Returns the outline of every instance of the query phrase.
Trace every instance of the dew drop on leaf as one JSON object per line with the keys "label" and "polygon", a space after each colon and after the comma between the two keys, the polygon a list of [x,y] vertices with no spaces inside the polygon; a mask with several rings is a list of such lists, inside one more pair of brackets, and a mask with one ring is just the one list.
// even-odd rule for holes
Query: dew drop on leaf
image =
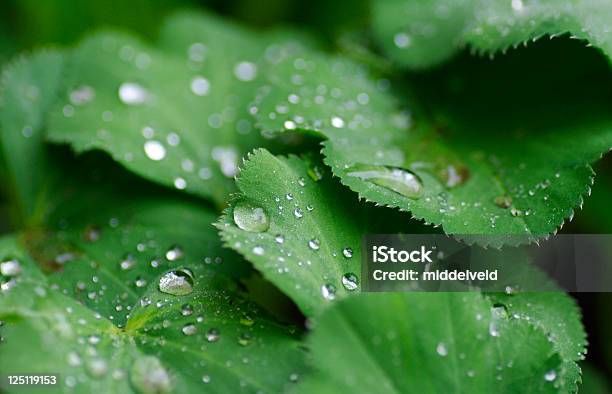
{"label": "dew drop on leaf", "polygon": [[441,342],[437,344],[436,351],[439,356],[444,357],[448,355],[448,350],[446,346],[443,342]]}
{"label": "dew drop on leaf", "polygon": [[304,215],[303,210],[299,208],[296,208],[294,211],[294,216],[299,219],[301,219]]}
{"label": "dew drop on leaf", "polygon": [[89,102],[94,99],[95,95],[94,89],[90,86],[84,85],[70,92],[69,98],[71,103],[75,105],[83,105]]}
{"label": "dew drop on leaf", "polygon": [[315,250],[319,250],[320,246],[320,242],[318,239],[314,238],[310,240],[309,239],[308,245],[310,249]]}
{"label": "dew drop on leaf", "polygon": [[244,333],[240,335],[238,339],[238,343],[242,346],[248,346],[251,342],[251,335],[247,333]]}
{"label": "dew drop on leaf", "polygon": [[495,198],[494,203],[501,208],[507,209],[507,208],[511,207],[512,203],[512,197],[506,195],[502,195]]}
{"label": "dew drop on leaf", "polygon": [[148,94],[147,90],[140,85],[136,83],[130,82],[125,82],[120,85],[118,93],[120,99],[124,104],[131,105],[140,105],[144,103],[148,98]]}
{"label": "dew drop on leaf", "polygon": [[270,223],[269,218],[265,210],[261,207],[257,206],[245,201],[240,201],[234,206],[233,213],[233,218],[235,223],[240,229],[251,232],[265,232],[269,227]]}
{"label": "dew drop on leaf", "polygon": [[181,308],[181,315],[184,316],[189,316],[193,314],[193,307],[189,304],[184,304]]}
{"label": "dew drop on leaf", "polygon": [[353,273],[347,273],[342,276],[341,282],[346,290],[351,291],[355,290],[358,286],[359,281],[357,276]]}
{"label": "dew drop on leaf", "polygon": [[332,300],[335,299],[336,289],[335,285],[330,284],[326,284],[322,286],[321,287],[321,292],[323,297],[328,300]]}
{"label": "dew drop on leaf", "polygon": [[0,274],[4,276],[11,277],[18,276],[22,272],[22,268],[20,262],[16,259],[6,259],[0,263]]}
{"label": "dew drop on leaf", "polygon": [[551,382],[555,380],[557,376],[557,375],[555,370],[549,370],[549,371],[545,373],[544,378],[546,381]]}
{"label": "dew drop on leaf", "polygon": [[179,296],[190,294],[193,290],[193,283],[194,285],[193,275],[189,269],[181,269],[168,272],[161,277],[159,283],[159,290],[164,293]]}
{"label": "dew drop on leaf", "polygon": [[257,75],[257,67],[253,62],[243,61],[236,64],[234,68],[234,76],[241,81],[251,81],[255,79]]}
{"label": "dew drop on leaf", "polygon": [[190,85],[191,90],[195,95],[200,96],[205,96],[209,93],[210,89],[210,82],[205,78],[201,76],[196,76],[198,77],[193,78]]}
{"label": "dew drop on leaf", "polygon": [[108,370],[108,366],[105,360],[98,358],[94,358],[86,362],[86,369],[88,374],[93,378],[98,379],[103,377],[107,374]]}
{"label": "dew drop on leaf", "polygon": [[353,250],[351,248],[347,247],[342,250],[342,252],[343,256],[348,259],[353,257]]}
{"label": "dew drop on leaf", "polygon": [[124,255],[124,256],[119,265],[122,270],[128,270],[132,268],[133,268],[136,263],[136,261],[133,255],[128,253],[129,254]]}
{"label": "dew drop on leaf", "polygon": [[189,336],[193,335],[197,333],[197,327],[193,324],[189,323],[191,324],[186,324],[181,330],[184,335]]}
{"label": "dew drop on leaf", "polygon": [[173,245],[166,251],[165,256],[168,261],[175,261],[179,260],[184,256],[184,252],[182,248],[177,245]]}
{"label": "dew drop on leaf", "polygon": [[158,141],[154,140],[149,140],[144,143],[144,150],[147,157],[151,160],[155,161],[159,161],[163,159],[166,155],[166,150],[162,143]]}
{"label": "dew drop on leaf", "polygon": [[358,165],[351,168],[347,175],[361,179],[386,188],[409,198],[415,199],[421,196],[423,188],[421,181],[415,174],[407,170],[391,167],[368,165]]}
{"label": "dew drop on leaf", "polygon": [[219,340],[220,338],[220,334],[219,330],[215,328],[211,328],[206,334],[206,340],[209,342],[215,342]]}
{"label": "dew drop on leaf", "polygon": [[172,383],[168,373],[157,357],[151,356],[144,356],[135,360],[131,368],[130,375],[130,380],[135,389],[144,394],[166,394],[172,392]]}

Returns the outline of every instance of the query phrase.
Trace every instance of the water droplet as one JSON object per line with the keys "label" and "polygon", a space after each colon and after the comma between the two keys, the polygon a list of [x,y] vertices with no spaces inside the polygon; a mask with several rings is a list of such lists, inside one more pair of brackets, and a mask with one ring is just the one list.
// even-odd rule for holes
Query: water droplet
{"label": "water droplet", "polygon": [[551,382],[555,380],[557,376],[556,371],[554,370],[549,370],[549,371],[545,373],[544,378],[547,382]]}
{"label": "water droplet", "polygon": [[87,371],[90,376],[96,379],[101,378],[107,374],[108,370],[108,366],[105,360],[98,358],[93,358],[87,362],[85,366]]}
{"label": "water droplet", "polygon": [[511,207],[512,203],[512,197],[507,195],[503,195],[495,198],[494,203],[498,206],[505,209]]}
{"label": "water droplet", "polygon": [[193,324],[189,323],[191,324],[186,324],[181,330],[184,335],[189,336],[193,335],[197,333],[197,327]]}
{"label": "water droplet", "polygon": [[262,256],[265,252],[264,248],[261,246],[254,246],[252,250],[253,253],[259,256]]}
{"label": "water droplet", "polygon": [[240,335],[238,339],[238,343],[242,346],[248,346],[251,342],[251,335],[247,333],[244,333]]}
{"label": "water droplet", "polygon": [[175,261],[179,260],[184,257],[184,252],[182,248],[177,245],[173,245],[166,251],[165,256],[168,261]]}
{"label": "water droplet", "polygon": [[277,234],[275,238],[275,241],[280,244],[284,243],[285,239],[283,235],[279,234]]}
{"label": "water droplet", "polygon": [[210,383],[211,379],[209,375],[203,375],[202,378],[202,382],[207,384]]}
{"label": "water droplet", "polygon": [[183,190],[187,187],[187,183],[185,179],[181,177],[177,177],[176,179],[175,177],[174,184],[175,188],[180,189],[178,190]]}
{"label": "water droplet", "polygon": [[140,277],[137,277],[137,278],[134,283],[135,283],[136,287],[141,288],[146,286],[147,282],[144,278]]}
{"label": "water droplet", "polygon": [[240,325],[241,324],[248,327],[253,326],[253,325],[255,322],[255,320],[250,317],[245,315],[246,316],[241,317],[240,321]]}
{"label": "water droplet", "polygon": [[191,61],[200,63],[204,61],[206,51],[206,47],[203,43],[197,42],[190,45],[187,52],[188,56],[188,57]]}
{"label": "water droplet", "polygon": [[166,394],[171,392],[173,387],[171,381],[170,376],[157,357],[151,356],[142,356],[144,357],[137,358],[132,365],[130,373],[130,380],[132,385],[143,394]]}
{"label": "water droplet", "polygon": [[444,357],[448,355],[448,350],[445,344],[441,342],[437,344],[436,351],[439,356]]}
{"label": "water droplet", "polygon": [[345,289],[349,291],[353,291],[353,290],[357,289],[359,281],[357,276],[353,273],[347,273],[342,276],[342,277],[341,281]]}
{"label": "water droplet", "polygon": [[446,187],[453,188],[462,184],[469,178],[469,172],[467,168],[463,166],[448,165],[439,172],[439,176],[442,180]]}
{"label": "water droplet", "polygon": [[120,268],[123,270],[128,270],[132,268],[133,268],[136,263],[136,261],[133,255],[129,253],[125,255],[120,263]]}
{"label": "water droplet", "polygon": [[336,128],[343,128],[345,124],[344,120],[341,117],[337,116],[333,116],[331,119],[331,125]]}
{"label": "water droplet", "polygon": [[84,240],[87,242],[95,242],[99,240],[101,235],[101,231],[98,227],[94,226],[88,226],[85,230],[83,236]]}
{"label": "water droplet", "polygon": [[210,82],[205,78],[201,76],[197,76],[192,79],[190,86],[191,90],[195,95],[200,96],[205,96],[209,93],[210,89]]}
{"label": "water droplet", "polygon": [[409,198],[420,198],[423,187],[419,178],[413,173],[404,169],[382,166],[358,165],[351,169],[348,175],[362,179],[391,190]]}
{"label": "water droplet", "polygon": [[140,105],[144,103],[148,98],[148,94],[147,90],[140,85],[136,83],[129,82],[125,82],[120,85],[118,92],[120,100],[124,103],[128,105]]}
{"label": "water droplet", "polygon": [[294,216],[299,219],[302,218],[304,214],[303,213],[302,209],[298,208],[297,207],[294,211]]}
{"label": "water droplet", "polygon": [[343,256],[348,259],[353,257],[353,250],[351,248],[347,247],[342,250],[342,252]]}
{"label": "water droplet", "polygon": [[4,276],[11,277],[18,276],[22,271],[21,265],[18,260],[14,259],[8,259],[1,262],[0,265],[0,274]]}
{"label": "water droplet", "polygon": [[251,81],[255,79],[257,75],[257,66],[253,63],[247,61],[243,61],[236,64],[234,68],[234,74],[236,78],[242,81]]}
{"label": "water droplet", "polygon": [[181,315],[184,316],[188,316],[192,315],[193,311],[193,307],[189,304],[184,304],[181,308]]}
{"label": "water droplet", "polygon": [[193,290],[194,281],[192,272],[187,269],[181,269],[168,272],[161,277],[159,283],[159,290],[164,293],[179,296],[190,294]]}
{"label": "water droplet", "polygon": [[212,150],[212,155],[213,159],[219,163],[220,169],[224,176],[229,177],[234,177],[238,172],[238,159],[239,155],[236,149],[232,147],[214,147]]}
{"label": "water droplet", "polygon": [[398,32],[400,33],[395,34],[393,40],[395,45],[399,48],[406,48],[410,46],[412,41],[411,37],[407,34],[403,32]]}
{"label": "water droplet", "polygon": [[269,228],[270,222],[268,216],[263,208],[252,204],[243,200],[235,204],[233,211],[233,218],[235,223],[240,229],[251,232],[264,232]]}
{"label": "water droplet", "polygon": [[297,383],[299,380],[299,375],[296,373],[291,373],[289,377],[290,382],[295,383]]}
{"label": "water droplet", "polygon": [[166,155],[166,150],[162,143],[158,141],[154,140],[149,140],[144,143],[144,149],[146,156],[150,159],[154,161],[159,161],[163,159]]}
{"label": "water droplet", "polygon": [[219,330],[215,328],[212,328],[207,332],[206,337],[207,341],[210,342],[215,342],[219,340],[220,338],[220,334]]}
{"label": "water droplet", "polygon": [[77,105],[83,105],[93,100],[95,96],[95,92],[93,88],[89,86],[84,85],[70,92],[70,100],[72,104]]}
{"label": "water droplet", "polygon": [[514,11],[519,12],[523,11],[524,7],[523,1],[521,0],[511,0],[511,6]]}
{"label": "water droplet", "polygon": [[336,289],[335,285],[330,284],[326,284],[322,286],[321,287],[321,292],[323,297],[328,300],[332,300],[335,299]]}
{"label": "water droplet", "polygon": [[286,197],[286,199],[290,201],[294,199],[294,197],[292,193],[287,193],[285,197]]}
{"label": "water droplet", "polygon": [[308,245],[310,249],[315,250],[319,250],[320,246],[320,242],[318,239],[314,238],[314,239],[309,240]]}

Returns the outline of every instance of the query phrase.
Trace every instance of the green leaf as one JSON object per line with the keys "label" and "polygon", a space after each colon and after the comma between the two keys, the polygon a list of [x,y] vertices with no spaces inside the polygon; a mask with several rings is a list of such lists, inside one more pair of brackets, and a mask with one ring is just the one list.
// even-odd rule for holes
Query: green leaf
{"label": "green leaf", "polygon": [[[360,288],[361,236],[381,228],[367,222],[369,215],[376,217],[375,212],[359,206],[355,198],[337,185],[321,164],[313,157],[276,157],[262,149],[251,154],[245,162],[236,181],[240,193],[233,198],[217,226],[226,245],[236,250],[250,261],[272,282],[293,299],[306,315],[312,316],[329,305],[332,300],[342,298]],[[393,232],[395,225],[387,221],[386,231]]]}
{"label": "green leaf", "polygon": [[486,298],[476,293],[461,294],[443,293],[409,293],[405,294],[365,294],[342,301],[325,312],[309,338],[312,354],[312,362],[317,368],[316,376],[306,379],[300,384],[298,392],[332,392],[348,391],[356,393],[439,392],[488,392],[495,386],[495,392],[504,393],[566,391],[565,383],[558,375],[562,360],[544,333],[525,321],[508,316],[502,307],[494,308]]}
{"label": "green leaf", "polygon": [[[46,278],[39,270],[34,262],[12,238],[0,241],[1,253],[18,261],[23,270],[0,295],[0,320],[6,321],[1,329],[3,339],[0,367],[4,373],[21,373],[35,370],[40,373],[60,373],[60,392],[66,392],[98,389],[104,392],[187,392],[201,390],[212,392],[266,391],[277,392],[290,384],[289,375],[302,372],[302,353],[295,338],[287,328],[279,325],[262,314],[223,278],[210,269],[192,260],[175,263],[191,267],[193,274],[193,292],[182,297],[161,293],[158,288],[159,277],[168,269],[165,262],[157,271],[148,287],[138,288],[121,276],[111,279],[105,271],[111,271],[117,263],[114,259],[97,260],[97,275],[91,276],[88,265],[93,264],[92,256],[71,261],[65,265],[85,266],[81,277],[87,289],[82,292],[95,292],[99,303],[80,302],[70,295],[78,284],[70,275]],[[124,328],[115,325],[127,312],[131,315]],[[141,264],[133,269],[146,275],[150,269]],[[124,309],[118,312],[108,310],[120,306]],[[135,298],[141,298],[137,303],[130,303]],[[118,293],[117,287],[125,287]]]}
{"label": "green leaf", "polygon": [[36,221],[53,178],[47,168],[50,162],[49,155],[43,143],[47,117],[47,113],[54,102],[58,92],[63,64],[63,58],[59,51],[48,50],[36,52],[29,56],[22,56],[8,64],[3,73],[0,103],[0,130],[2,142],[3,155],[13,186],[9,188],[14,202],[18,209],[17,220],[23,222]]}
{"label": "green leaf", "polygon": [[568,33],[574,38],[588,41],[588,43],[601,49],[608,57],[612,55],[612,41],[609,36],[608,24],[612,9],[608,4],[595,0],[578,1],[572,0],[546,0],[542,1],[516,0],[499,2],[478,0],[462,0],[458,1],[432,0],[413,2],[405,0],[377,0],[372,3],[372,24],[374,35],[378,43],[390,57],[402,65],[414,68],[424,68],[446,60],[464,46],[468,46],[477,52],[494,54],[514,46],[544,37],[552,38]]}
{"label": "green leaf", "polygon": [[514,318],[521,319],[534,326],[546,334],[563,360],[563,364],[558,375],[563,376],[568,392],[578,392],[578,385],[581,381],[581,370],[577,363],[585,358],[586,350],[586,334],[581,323],[581,313],[575,301],[569,296],[561,292],[551,292],[520,292],[516,294],[504,294],[500,293],[488,294],[488,297],[498,305],[503,305]]}
{"label": "green leaf", "polygon": [[[499,75],[509,75],[520,59],[523,70],[529,69],[531,54],[525,58],[514,57],[492,68],[468,59],[448,70],[421,77],[422,83],[414,83],[406,88],[415,105],[400,105],[389,89],[389,81],[374,79],[360,66],[341,58],[316,55],[284,60],[267,74],[269,85],[262,88],[253,106],[260,128],[279,132],[296,129],[323,137],[325,161],[340,180],[363,198],[376,203],[409,211],[413,217],[444,228],[445,232],[457,234],[519,234],[539,236],[555,232],[582,202],[592,183],[593,172],[589,164],[609,149],[612,139],[612,122],[605,113],[611,102],[605,92],[609,85],[609,76],[600,59],[591,53],[581,60],[593,61],[589,70],[605,76],[600,87],[585,82],[586,74],[576,72],[565,86],[545,92],[564,76],[560,73],[535,73],[524,80],[500,82]],[[497,87],[510,89],[499,103],[490,98]],[[567,97],[580,97],[573,105],[567,105]],[[533,93],[533,99],[521,97],[521,91]],[[566,105],[563,115],[558,112],[559,105]],[[540,57],[551,53],[549,47]]]}
{"label": "green leaf", "polygon": [[100,33],[84,39],[69,56],[65,80],[63,103],[54,111],[50,124],[49,136],[52,141],[69,143],[78,151],[102,148],[127,168],[148,179],[209,198],[221,205],[233,187],[232,177],[236,174],[238,161],[244,152],[267,143],[258,130],[254,128],[246,107],[253,96],[264,66],[301,49],[291,35],[273,34],[259,36],[210,16],[178,16],[169,21],[162,39],[162,49],[153,48],[132,37],[116,33]]}

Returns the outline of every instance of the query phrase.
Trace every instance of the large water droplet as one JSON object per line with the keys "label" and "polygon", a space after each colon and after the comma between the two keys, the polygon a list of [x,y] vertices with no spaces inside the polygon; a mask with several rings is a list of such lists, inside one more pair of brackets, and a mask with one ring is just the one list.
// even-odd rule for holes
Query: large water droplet
{"label": "large water droplet", "polygon": [[235,223],[240,229],[251,232],[265,232],[269,227],[270,223],[269,218],[265,211],[262,207],[257,206],[245,201],[240,201],[234,206],[233,213],[233,218]]}
{"label": "large water droplet", "polygon": [[403,169],[390,167],[369,165],[358,165],[350,169],[348,175],[362,179],[391,190],[409,198],[420,198],[423,187],[419,178],[412,172]]}
{"label": "large water droplet", "polygon": [[187,269],[181,269],[168,272],[161,277],[159,283],[159,290],[164,293],[179,296],[190,294],[193,290],[194,281],[192,272]]}
{"label": "large water droplet", "polygon": [[159,360],[159,359],[153,356],[145,356],[137,359],[135,361],[132,365],[130,375],[130,381],[135,388],[142,393],[147,394],[164,394],[172,392],[172,385],[170,377],[168,373]]}
{"label": "large water droplet", "polygon": [[353,291],[353,290],[357,289],[359,281],[357,276],[353,273],[345,273],[342,278],[341,281],[345,289],[349,291]]}
{"label": "large water droplet", "polygon": [[166,150],[162,143],[158,141],[154,140],[149,140],[144,143],[144,149],[146,156],[150,159],[154,161],[158,161],[163,159],[166,155]]}
{"label": "large water droplet", "polygon": [[146,101],[148,97],[148,93],[146,89],[140,85],[136,83],[130,82],[125,82],[120,85],[118,93],[120,100],[124,103],[128,105],[141,105]]}

